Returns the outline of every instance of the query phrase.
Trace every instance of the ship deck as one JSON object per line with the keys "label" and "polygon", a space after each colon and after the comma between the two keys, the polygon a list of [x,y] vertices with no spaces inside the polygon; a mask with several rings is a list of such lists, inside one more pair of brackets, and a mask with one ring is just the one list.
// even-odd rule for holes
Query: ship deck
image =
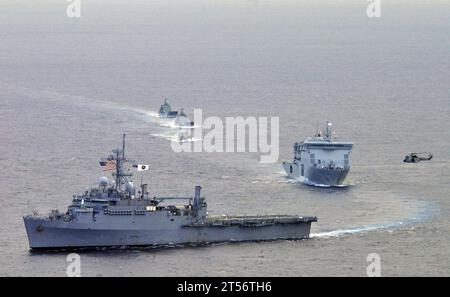
{"label": "ship deck", "polygon": [[207,217],[204,221],[196,223],[189,225],[189,227],[226,227],[231,226],[254,227],[258,227],[275,225],[282,224],[296,224],[316,222],[318,218],[314,217],[305,217],[289,215],[258,215],[256,216],[213,216]]}

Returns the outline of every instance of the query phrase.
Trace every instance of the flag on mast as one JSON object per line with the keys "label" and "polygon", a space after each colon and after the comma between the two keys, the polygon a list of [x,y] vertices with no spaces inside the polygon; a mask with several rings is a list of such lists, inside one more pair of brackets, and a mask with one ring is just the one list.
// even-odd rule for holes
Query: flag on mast
{"label": "flag on mast", "polygon": [[114,160],[109,160],[107,161],[100,161],[100,164],[104,172],[105,171],[111,171],[116,169],[116,164]]}
{"label": "flag on mast", "polygon": [[137,164],[137,171],[145,171],[149,170],[149,165]]}

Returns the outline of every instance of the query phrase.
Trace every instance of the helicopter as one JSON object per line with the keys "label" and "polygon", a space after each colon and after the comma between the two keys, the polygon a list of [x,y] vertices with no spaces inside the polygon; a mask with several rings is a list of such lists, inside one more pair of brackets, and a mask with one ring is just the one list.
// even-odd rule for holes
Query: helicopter
{"label": "helicopter", "polygon": [[433,158],[433,154],[428,152],[423,152],[419,153],[411,153],[405,156],[403,162],[410,163],[417,163],[421,161],[428,161],[432,159]]}

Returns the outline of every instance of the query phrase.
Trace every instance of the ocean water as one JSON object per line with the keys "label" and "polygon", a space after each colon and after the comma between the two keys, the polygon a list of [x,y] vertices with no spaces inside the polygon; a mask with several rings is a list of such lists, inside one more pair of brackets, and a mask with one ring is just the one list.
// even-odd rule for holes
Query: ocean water
{"label": "ocean water", "polygon": [[[380,254],[382,276],[419,275],[427,276],[450,275],[450,196],[450,42],[449,1],[382,1],[382,17],[370,19],[366,14],[367,0],[340,1],[140,1],[134,0],[82,1],[82,17],[74,20],[66,16],[67,1],[3,0],[0,5],[0,227],[0,276],[66,276],[66,253],[35,254],[29,252],[22,216],[34,208],[44,213],[51,208],[65,209],[73,195],[95,184],[103,174],[97,161],[120,143],[122,133],[127,132],[128,154],[152,168],[144,176],[153,195],[191,195],[195,185],[201,185],[211,214],[287,214],[316,215],[320,221],[313,226],[310,240],[228,244],[195,247],[81,252],[83,276],[366,276],[367,254]],[[280,118],[280,155],[278,163],[260,164],[258,153],[174,153],[169,144],[177,129],[154,116],[165,96],[176,109],[183,107],[190,116],[195,108],[202,108],[204,116],[275,116]],[[328,120],[334,122],[338,137],[356,143],[351,156],[352,168],[345,189],[321,189],[303,185],[286,178],[280,161],[292,158],[292,144],[313,134],[316,124]],[[431,151],[435,157],[429,162],[406,164],[401,160],[410,151]]]}

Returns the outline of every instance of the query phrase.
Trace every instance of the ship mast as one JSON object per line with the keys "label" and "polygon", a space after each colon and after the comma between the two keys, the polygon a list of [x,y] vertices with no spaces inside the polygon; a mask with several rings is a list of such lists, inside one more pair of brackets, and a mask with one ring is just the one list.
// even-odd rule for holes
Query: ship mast
{"label": "ship mast", "polygon": [[122,150],[123,160],[125,160],[125,141],[126,135],[127,134],[123,133],[123,148]]}
{"label": "ship mast", "polygon": [[116,177],[116,189],[117,191],[120,187],[119,186],[120,181],[119,178],[120,166],[121,168],[119,157],[119,152],[120,151],[116,150],[116,175],[115,173]]}
{"label": "ship mast", "polygon": [[115,176],[116,180],[116,190],[120,190],[122,185],[127,182],[126,177],[130,177],[133,175],[130,173],[125,173],[123,169],[123,166],[126,161],[125,154],[125,145],[126,135],[124,132],[123,137],[122,150],[118,149],[116,149],[112,152],[115,154],[116,168]]}

